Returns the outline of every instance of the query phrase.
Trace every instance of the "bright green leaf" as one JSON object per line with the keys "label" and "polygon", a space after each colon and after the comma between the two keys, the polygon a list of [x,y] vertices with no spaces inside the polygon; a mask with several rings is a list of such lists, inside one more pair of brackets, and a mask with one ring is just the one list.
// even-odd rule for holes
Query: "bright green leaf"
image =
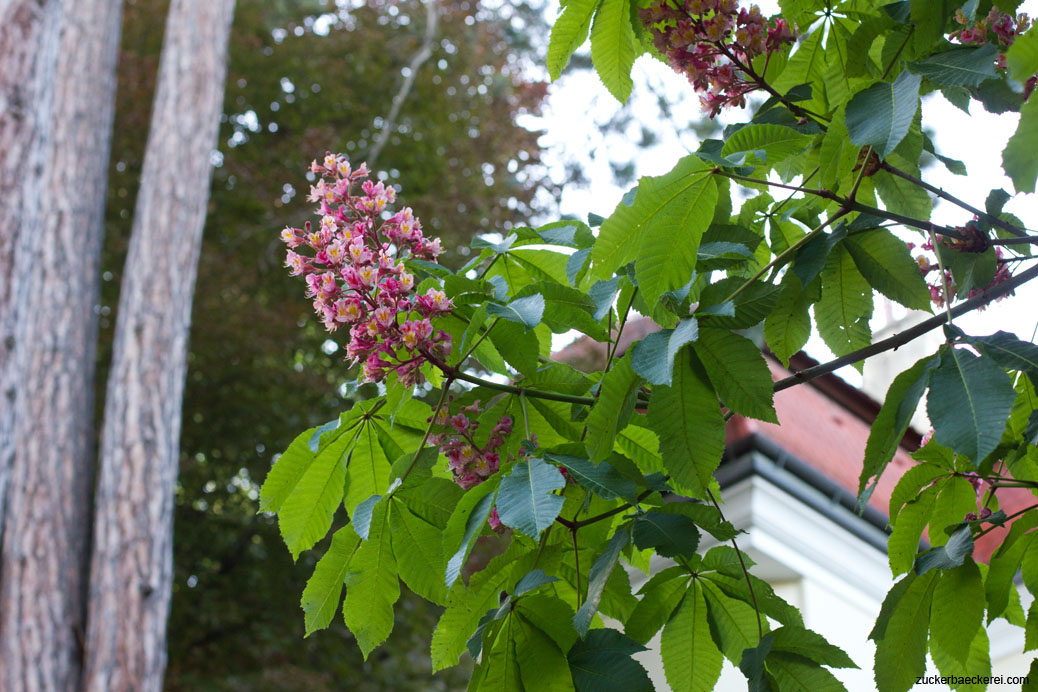
{"label": "bright green leaf", "polygon": [[600,0],[570,0],[564,6],[552,29],[547,56],[547,65],[552,81],[558,79],[573,53],[587,38],[591,23],[592,16]]}
{"label": "bright green leaf", "polygon": [[361,544],[351,563],[346,578],[346,595],[344,605],[344,617],[346,625],[354,636],[365,658],[388,637],[394,627],[393,607],[400,594],[396,560],[391,544],[392,540],[387,518],[388,508],[386,503],[380,503],[375,509],[369,539]]}
{"label": "bright green leaf", "polygon": [[362,541],[348,524],[333,535],[331,544],[328,550],[317,563],[313,573],[302,593],[301,604],[305,617],[305,637],[328,626],[333,618],[338,608],[344,583],[352,560]]}
{"label": "bright green leaf", "polygon": [[686,592],[681,604],[664,627],[661,639],[660,649],[667,681],[674,692],[708,692],[713,690],[721,671],[723,660],[722,654],[712,639],[707,618],[707,606],[702,587],[694,581]]}
{"label": "bright green leaf", "polygon": [[905,692],[915,685],[917,678],[925,672],[925,659],[932,598],[938,572],[932,571],[911,581],[897,602],[897,607],[891,612],[882,637],[877,641],[875,667],[875,681],[879,692]]}
{"label": "bright green leaf", "polygon": [[1028,193],[1035,191],[1038,174],[1038,158],[1032,153],[1038,150],[1038,99],[1030,99],[1022,106],[1019,124],[1015,133],[1008,141],[1002,157],[1003,167],[1007,175],[1012,179],[1017,192]]}
{"label": "bright green leaf", "polygon": [[635,43],[630,12],[630,0],[603,0],[595,16],[591,34],[591,56],[597,74],[610,93],[621,103],[625,103],[630,94],[633,82],[630,75],[636,55]]}
{"label": "bright green leaf", "polygon": [[587,595],[585,600],[574,616],[573,621],[574,627],[581,637],[587,634],[592,620],[599,607],[607,580],[615,567],[622,551],[631,540],[631,531],[629,525],[624,525],[618,529],[611,538],[601,555],[595,560],[589,572],[588,577]]}

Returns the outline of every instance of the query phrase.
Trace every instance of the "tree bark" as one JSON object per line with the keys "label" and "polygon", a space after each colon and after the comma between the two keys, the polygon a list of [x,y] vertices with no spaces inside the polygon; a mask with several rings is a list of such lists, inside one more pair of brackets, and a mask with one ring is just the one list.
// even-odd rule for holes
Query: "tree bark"
{"label": "tree bark", "polygon": [[31,226],[37,238],[30,263],[15,279],[31,285],[21,323],[26,347],[19,361],[20,389],[14,436],[14,456],[3,523],[5,531],[0,560],[0,653],[2,690],[76,690],[80,680],[85,623],[90,503],[94,449],[93,412],[100,254],[103,240],[106,187],[114,109],[121,0],[78,0],[65,5],[61,19],[58,59],[51,72],[56,78],[48,131],[50,139],[43,168],[43,197],[36,206],[46,211]]}
{"label": "tree bark", "polygon": [[[0,551],[0,690],[58,690],[75,684],[74,639],[61,596],[32,604],[32,613],[23,613],[19,581],[13,574],[26,575],[37,558],[50,550],[46,527],[32,526],[32,536],[19,535],[24,527],[5,518],[20,515],[39,495],[49,493],[50,489],[29,484],[32,460],[18,445],[19,428],[26,418],[20,410],[29,391],[23,374],[35,345],[29,319],[35,292],[41,289],[37,279],[47,273],[37,254],[45,243],[41,229],[45,196],[45,166],[52,137],[50,118],[54,97],[55,67],[59,50],[62,0],[0,0]],[[50,582],[59,576],[52,571],[32,576],[41,590],[50,590]],[[25,614],[25,619],[12,628],[11,621]]]}
{"label": "tree bark", "polygon": [[227,50],[234,0],[173,0],[168,16],[152,118],[120,298],[101,437],[87,629],[84,689],[90,692],[159,692],[166,662],[166,624],[171,596],[173,495],[178,466],[178,449],[191,305],[211,176],[211,153],[216,143],[226,71]]}

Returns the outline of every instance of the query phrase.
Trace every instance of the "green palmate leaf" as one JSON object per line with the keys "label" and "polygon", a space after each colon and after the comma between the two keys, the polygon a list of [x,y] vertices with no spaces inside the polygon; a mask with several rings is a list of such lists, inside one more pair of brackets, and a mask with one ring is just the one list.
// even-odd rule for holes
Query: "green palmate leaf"
{"label": "green palmate leaf", "polygon": [[712,639],[707,618],[707,606],[702,587],[694,581],[687,590],[680,605],[665,625],[661,639],[660,649],[667,681],[674,692],[707,692],[713,689],[722,669],[723,655]]}
{"label": "green palmate leaf", "polygon": [[[306,433],[297,438],[275,466],[263,488],[271,487],[267,507],[278,507],[278,518],[281,534],[294,560],[303,551],[310,548],[326,535],[331,525],[334,513],[342,499],[346,470],[345,458],[356,440],[358,427],[337,435],[331,434],[324,436],[318,452],[312,453],[304,440]],[[274,474],[285,461],[285,473]]]}
{"label": "green palmate leaf", "polygon": [[524,617],[520,615],[513,615],[517,620],[515,639],[519,668],[524,690],[543,690],[547,692],[573,692],[575,689],[566,655],[551,637]]}
{"label": "green palmate leaf", "polygon": [[766,662],[768,671],[772,674],[780,690],[794,692],[846,692],[845,686],[829,671],[796,655],[779,652],[769,657]]}
{"label": "green palmate leaf", "polygon": [[565,486],[565,479],[557,468],[537,457],[514,464],[510,474],[502,479],[496,502],[499,516],[503,524],[537,539],[541,532],[553,523],[564,505],[564,498],[552,492]]}
{"label": "green palmate leaf", "polygon": [[625,624],[625,633],[643,644],[649,642],[658,630],[667,623],[675,609],[679,606],[688,586],[688,577],[681,574],[642,588],[642,597]]}
{"label": "green palmate leaf", "polygon": [[941,353],[941,364],[931,373],[928,413],[935,430],[934,439],[978,464],[998,445],[1015,398],[1015,393],[1007,373],[989,359],[976,356],[963,349],[944,347]]}
{"label": "green palmate leaf", "polygon": [[[701,584],[706,599],[709,625],[724,655],[737,666],[741,661],[744,650],[755,648],[759,642],[756,613],[751,605],[729,597],[712,584],[705,580]],[[764,628],[768,627],[764,619]]]}
{"label": "green palmate leaf", "polygon": [[648,420],[653,430],[659,437],[663,466],[671,476],[671,481],[689,491],[693,496],[704,497],[723,454],[725,435],[724,420],[715,394],[700,363],[691,354],[678,360],[675,366],[673,387],[658,386],[654,388],[648,411]]}
{"label": "green palmate leaf", "polygon": [[536,331],[526,329],[524,325],[508,321],[502,321],[497,324],[490,334],[489,338],[500,355],[511,365],[522,374],[529,375],[535,372],[539,366],[538,360],[539,342]]}
{"label": "green palmate leaf", "polygon": [[673,170],[658,178],[641,178],[633,204],[629,205],[622,202],[603,224],[592,252],[593,276],[606,280],[620,267],[637,258],[636,276],[646,301],[652,305],[664,291],[680,288],[687,282],[694,268],[700,239],[710,224],[717,198],[717,189],[710,172],[711,168],[693,155],[680,160]]}
{"label": "green palmate leaf", "polygon": [[386,640],[393,628],[393,607],[400,594],[396,560],[392,547],[391,531],[389,527],[387,503],[381,503],[375,507],[369,539],[361,543],[350,565],[346,578],[346,595],[344,603],[344,617],[346,625],[354,636],[366,659],[372,650]]}
{"label": "green palmate leaf", "polygon": [[614,97],[622,103],[626,102],[633,85],[630,74],[636,55],[634,34],[630,16],[630,0],[603,0],[595,16],[591,36],[591,49],[592,61],[599,78]]}
{"label": "green palmate leaf", "polygon": [[1033,26],[1024,35],[1017,37],[1006,53],[1006,65],[1012,78],[1019,82],[1024,83],[1038,71],[1038,28]]}
{"label": "green palmate leaf", "polygon": [[928,310],[930,305],[930,295],[923,278],[905,243],[885,229],[875,229],[846,239],[845,244],[860,272],[877,291],[901,304],[913,309]]}
{"label": "green palmate leaf", "polygon": [[545,307],[545,299],[540,293],[515,299],[506,305],[501,305],[494,303],[487,303],[486,306],[489,313],[510,321],[524,325],[529,330],[541,322]]}
{"label": "green palmate leaf", "polygon": [[987,44],[979,47],[961,47],[932,55],[921,61],[907,64],[909,71],[926,78],[935,84],[947,87],[977,87],[984,81],[998,76],[994,66],[998,50],[994,44]]}
{"label": "green palmate leaf", "polygon": [[348,524],[334,534],[329,549],[316,564],[314,571],[302,593],[301,604],[305,617],[305,636],[309,636],[315,631],[326,628],[330,623],[338,609],[345,580],[352,561],[362,541]]}
{"label": "green palmate leaf", "polygon": [[1038,158],[1032,154],[1038,149],[1038,99],[1029,99],[1021,109],[1021,115],[1017,130],[1009,140],[1002,156],[1003,167],[1007,175],[1012,179],[1017,192],[1035,192],[1038,175]]}
{"label": "green palmate leaf", "polygon": [[822,292],[820,300],[815,304],[815,319],[819,334],[832,351],[838,356],[844,355],[868,345],[871,341],[871,331],[869,325],[873,308],[872,288],[856,267],[849,251],[842,244],[836,246],[831,253],[822,272]]}
{"label": "green palmate leaf", "polygon": [[443,553],[441,530],[412,513],[403,503],[394,499],[390,509],[390,527],[392,532],[393,552],[397,557],[400,577],[409,588],[420,596],[434,603],[442,605],[446,602],[447,591],[442,575],[445,567]]}
{"label": "green palmate leaf", "polygon": [[820,634],[802,627],[784,626],[771,632],[773,650],[798,655],[810,660],[818,664],[836,668],[859,668],[847,654],[840,648],[829,643]]}
{"label": "green palmate leaf", "polygon": [[653,686],[643,666],[631,657],[635,654],[645,650],[639,643],[614,630],[608,629],[597,629],[589,632],[583,640],[576,642],[569,652],[568,658],[574,684],[578,692],[652,692]]}
{"label": "green palmate leaf", "polygon": [[600,0],[570,0],[564,7],[552,28],[547,57],[547,65],[552,81],[558,79],[573,53],[587,38],[591,23],[592,16]]}
{"label": "green palmate leaf", "polygon": [[642,380],[631,367],[630,357],[626,356],[614,363],[613,368],[602,377],[597,401],[591,409],[586,422],[588,430],[586,444],[591,460],[595,462],[603,460],[611,454],[618,431],[624,428],[634,408],[634,400]]}
{"label": "green palmate leaf", "polygon": [[573,626],[581,637],[586,635],[595,614],[598,610],[607,581],[615,567],[622,551],[631,540],[631,530],[629,525],[624,525],[616,531],[606,546],[602,554],[596,559],[589,572],[588,577],[587,598],[573,617]]}
{"label": "green palmate leaf", "polygon": [[722,155],[731,160],[743,161],[748,165],[765,165],[770,166],[802,151],[810,144],[812,138],[791,128],[773,124],[757,125],[751,124],[738,130],[728,138],[722,150]]}
{"label": "green palmate leaf", "polygon": [[694,318],[688,318],[680,321],[675,329],[665,329],[648,335],[633,346],[631,365],[635,372],[651,384],[671,385],[672,375],[675,358],[683,346],[696,340],[698,333],[698,321]]}
{"label": "green palmate leaf", "polygon": [[782,289],[773,311],[765,318],[764,327],[765,338],[771,351],[788,367],[790,357],[802,349],[810,337],[811,325],[809,309],[818,295],[818,283],[806,289],[802,288],[793,273],[788,273],[782,283]]}
{"label": "green palmate leaf", "polygon": [[933,593],[938,573],[931,571],[912,580],[900,595],[886,623],[882,637],[878,639],[876,648],[875,681],[879,692],[905,692],[915,685],[918,677],[924,673],[928,631]]}
{"label": "green palmate leaf", "polygon": [[858,495],[862,494],[871,478],[879,476],[893,457],[909,426],[923,393],[928,386],[930,373],[939,363],[939,358],[931,356],[917,361],[913,366],[896,377],[889,388],[883,404],[872,425],[866,447],[863,469],[859,481]]}
{"label": "green palmate leaf", "polygon": [[700,534],[694,522],[688,517],[677,514],[665,514],[657,512],[648,512],[637,517],[633,526],[633,537],[636,547],[641,550],[652,548],[660,555],[666,557],[684,556],[689,557],[694,554],[700,539]]}
{"label": "green palmate leaf", "polygon": [[963,663],[968,659],[971,644],[978,629],[982,626],[986,600],[983,582],[977,565],[971,560],[967,560],[961,566],[941,572],[934,590],[930,624],[932,639],[951,657]]}
{"label": "green palmate leaf", "polygon": [[748,339],[726,329],[704,328],[694,346],[694,350],[705,368],[710,380],[726,407],[740,414],[774,423],[778,422],[773,403],[773,382],[769,368],[759,348]]}
{"label": "green palmate leaf", "polygon": [[906,504],[899,513],[888,543],[888,557],[892,573],[897,576],[911,569],[918,551],[921,535],[928,522],[936,499],[937,489],[929,486],[914,500]]}
{"label": "green palmate leaf", "polygon": [[475,541],[490,515],[496,497],[497,483],[488,481],[471,489],[463,495],[451,516],[443,535],[444,554],[450,556],[446,565],[445,584],[449,589],[458,578]]}
{"label": "green palmate leaf", "polygon": [[568,471],[571,478],[584,487],[606,500],[620,498],[632,501],[636,498],[637,487],[633,481],[620,475],[611,465],[605,462],[594,464],[586,459],[572,456],[547,453],[544,457],[552,462],[565,467]]}
{"label": "green palmate leaf", "polygon": [[921,77],[907,71],[901,73],[893,83],[883,82],[874,85],[856,94],[847,105],[845,120],[851,142],[858,146],[871,145],[881,158],[886,158],[898,145],[908,132],[919,105],[919,92]]}

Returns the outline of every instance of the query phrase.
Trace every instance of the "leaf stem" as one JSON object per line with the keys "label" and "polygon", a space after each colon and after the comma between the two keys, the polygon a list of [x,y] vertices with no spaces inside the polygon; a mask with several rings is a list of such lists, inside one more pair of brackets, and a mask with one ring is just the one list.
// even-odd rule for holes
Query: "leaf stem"
{"label": "leaf stem", "polygon": [[[759,638],[763,638],[763,631],[761,615],[752,581],[743,557],[742,552],[739,548],[734,535],[731,542],[735,550],[751,596],[756,617]],[[722,521],[727,521],[717,500],[710,489],[706,488],[707,495],[718,512]]]}
{"label": "leaf stem", "polygon": [[1033,504],[1007,516],[1005,520],[1000,524],[993,525],[979,532],[973,539],[976,540],[996,529],[1006,524],[1009,520],[1019,516],[1027,512],[1038,508],[1038,504]]}
{"label": "leaf stem", "polygon": [[608,372],[615,355],[618,349],[620,339],[634,301],[638,291],[638,287],[635,287],[619,324],[617,333],[611,349],[608,355],[605,367],[604,372]]}
{"label": "leaf stem", "polygon": [[417,461],[427,442],[440,411],[447,400],[449,388],[453,381],[452,377],[448,376],[442,388],[439,399],[430,419],[422,439],[410,463],[405,471],[400,477],[401,483],[405,481],[416,465]]}

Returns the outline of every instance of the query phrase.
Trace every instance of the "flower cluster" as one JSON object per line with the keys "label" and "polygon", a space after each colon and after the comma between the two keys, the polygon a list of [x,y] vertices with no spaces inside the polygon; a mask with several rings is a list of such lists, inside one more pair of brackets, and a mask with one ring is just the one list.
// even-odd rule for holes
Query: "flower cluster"
{"label": "flower cluster", "polygon": [[479,414],[479,400],[472,404],[464,407],[455,416],[450,416],[446,406],[439,410],[435,421],[443,430],[430,436],[430,442],[440,447],[441,453],[447,457],[449,468],[452,472],[456,483],[465,490],[482,483],[499,469],[501,461],[499,451],[505,442],[505,438],[512,432],[513,420],[508,416],[503,416],[492,430],[485,444],[479,445],[475,440],[475,434],[480,423],[469,416]]}
{"label": "flower cluster", "polygon": [[639,18],[652,33],[655,46],[675,71],[686,76],[700,96],[704,112],[712,119],[726,106],[745,106],[746,94],[760,88],[759,78],[752,70],[751,61],[759,55],[772,53],[795,40],[795,32],[786,20],[780,18],[771,23],[765,19],[756,5],[739,9],[737,0],[658,0],[639,12]]}
{"label": "flower cluster", "polygon": [[[439,239],[424,238],[419,221],[408,207],[394,213],[388,207],[394,203],[397,191],[381,182],[370,181],[365,163],[354,170],[344,156],[328,153],[321,164],[314,160],[310,171],[318,177],[307,200],[319,203],[317,214],[322,218],[316,227],[308,221],[303,228],[285,228],[280,235],[288,247],[286,265],[294,276],[303,276],[315,310],[329,333],[348,325],[351,338],[345,353],[351,364],[362,363],[362,380],[378,383],[392,370],[405,385],[415,384],[420,366],[431,356],[444,360],[452,348],[449,334],[433,328],[430,318],[450,312],[452,304],[443,292],[433,288],[418,296],[414,276],[406,271],[402,260],[411,257],[434,262],[441,251]],[[294,249],[308,247],[313,254],[303,255]]]}
{"label": "flower cluster", "polygon": [[[996,59],[996,67],[1006,70],[1006,51],[1015,42],[1016,38],[1026,32],[1032,24],[1027,14],[1021,13],[1015,16],[1001,11],[997,6],[993,6],[989,12],[982,20],[970,22],[960,8],[956,13],[955,19],[963,28],[953,32],[950,36],[965,45],[983,45],[991,42],[997,45],[1000,50]],[[1033,75],[1024,84],[1024,100],[1027,100],[1038,82],[1038,75]]]}
{"label": "flower cluster", "polygon": [[[942,278],[939,264],[935,258],[933,244],[928,240],[920,248],[930,254],[921,254],[915,257],[921,272],[926,279],[933,304],[939,308],[945,307],[946,299],[955,300],[957,291],[951,271],[946,269]],[[980,248],[970,246],[970,238],[981,232],[975,221],[957,229],[964,235],[962,239],[943,238],[941,242],[951,248],[966,252],[980,252],[987,248],[987,242]],[[972,289],[964,298],[971,298],[983,291],[1003,283],[1011,278],[1008,266],[1001,249],[996,246],[997,268],[993,279],[983,289]],[[996,302],[1014,294],[1010,292],[997,298]],[[949,288],[950,296],[945,295],[945,280]],[[914,244],[908,243],[909,249],[914,249]],[[979,306],[977,310],[983,310],[985,306]]]}

